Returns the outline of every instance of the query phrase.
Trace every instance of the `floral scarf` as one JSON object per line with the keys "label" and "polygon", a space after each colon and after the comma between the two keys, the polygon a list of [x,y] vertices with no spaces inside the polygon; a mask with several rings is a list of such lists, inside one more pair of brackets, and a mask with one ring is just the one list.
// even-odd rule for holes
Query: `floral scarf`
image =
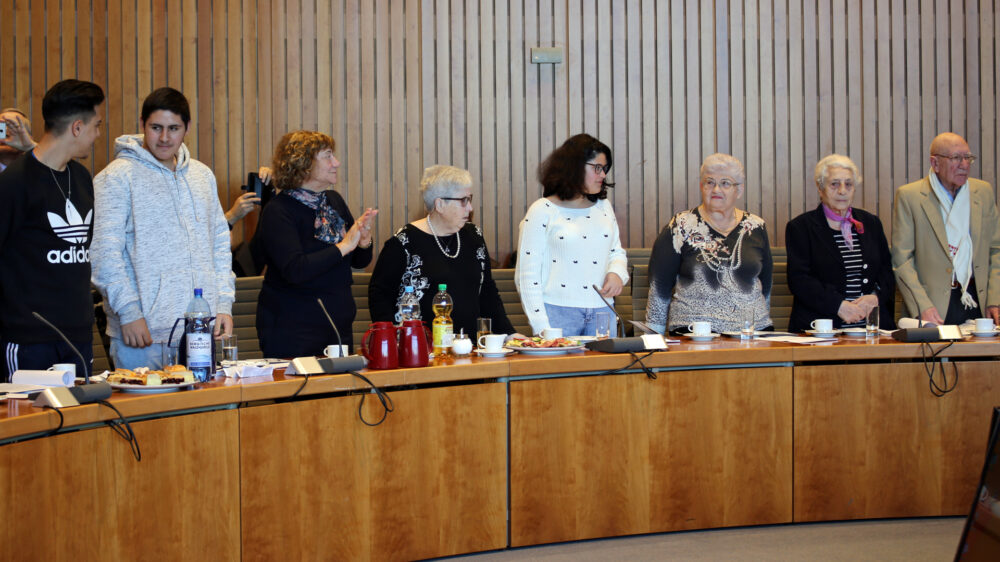
{"label": "floral scarf", "polygon": [[329,244],[335,244],[341,241],[345,233],[345,221],[330,204],[324,192],[318,193],[302,188],[287,189],[288,195],[315,211],[314,238]]}

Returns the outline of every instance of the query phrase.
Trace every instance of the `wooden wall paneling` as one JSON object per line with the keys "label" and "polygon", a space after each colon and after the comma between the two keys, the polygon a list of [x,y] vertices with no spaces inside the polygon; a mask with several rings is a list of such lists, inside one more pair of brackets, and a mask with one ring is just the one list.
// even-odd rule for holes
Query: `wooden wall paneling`
{"label": "wooden wall paneling", "polygon": [[123,132],[123,107],[122,92],[123,82],[128,71],[124,65],[124,38],[122,34],[114,31],[124,29],[121,10],[121,0],[107,0],[107,35],[108,39],[107,56],[108,79],[105,87],[106,129],[109,142],[108,161],[114,158],[114,139]]}
{"label": "wooden wall paneling", "polygon": [[[818,123],[819,107],[819,91],[818,84],[821,74],[818,67],[817,23],[817,11],[815,2],[802,2],[802,59],[803,105],[804,112],[802,124],[795,124],[803,128],[804,160],[803,170],[806,177],[812,179],[814,168],[820,157],[820,149],[817,139],[819,127]],[[819,202],[817,189],[805,189],[805,210],[815,209]],[[809,186],[816,185],[809,180]]]}
{"label": "wooden wall paneling", "polygon": [[[83,23],[77,17],[75,1],[63,0],[59,19],[62,27],[58,35],[60,44],[61,62],[60,76],[87,76],[80,73],[80,67],[78,59],[78,53],[79,47],[78,42],[86,38],[85,30],[77,26]],[[79,18],[83,20],[88,18]]]}
{"label": "wooden wall paneling", "polygon": [[[579,133],[586,132],[598,138],[603,133],[598,127],[599,100],[598,93],[598,78],[611,79],[604,75],[607,65],[599,66],[599,52],[610,49],[602,44],[603,36],[599,38],[598,33],[610,23],[610,19],[599,19],[596,2],[580,3],[580,14],[583,22],[577,30],[581,33],[577,36],[570,35],[568,40],[571,44],[579,42],[582,46],[581,60],[582,65],[577,94],[571,89],[568,96],[582,98],[582,120],[577,128],[569,131],[567,137]],[[570,87],[574,85],[571,80]],[[604,143],[609,144],[605,138]]]}
{"label": "wooden wall paneling", "polygon": [[[889,138],[877,125],[880,121],[882,114],[886,113],[886,123],[890,122],[888,115],[888,100],[882,95],[888,76],[878,76],[877,65],[882,63],[883,50],[877,50],[876,33],[876,4],[863,2],[856,5],[849,5],[849,28],[857,24],[861,47],[851,46],[848,51],[859,58],[854,64],[860,67],[858,75],[862,87],[852,86],[848,88],[849,96],[858,96],[849,100],[849,105],[852,109],[851,129],[848,133],[851,138],[851,156],[860,169],[863,179],[872,174],[871,182],[865,181],[855,189],[854,205],[878,214],[877,180],[876,171],[880,170],[879,163],[887,154],[883,143]],[[855,103],[860,104],[858,115],[853,113]],[[891,22],[887,16],[883,21]],[[886,61],[885,69],[890,69]],[[859,135],[856,142],[854,135]]]}
{"label": "wooden wall paneling", "polygon": [[[229,168],[227,181],[218,183],[219,197],[224,210],[228,210],[231,202],[238,196],[239,188],[246,176],[246,155],[245,138],[243,134],[245,120],[250,112],[244,101],[246,94],[245,88],[250,82],[251,77],[246,75],[242,62],[243,32],[243,19],[249,16],[242,9],[243,0],[228,0],[226,23],[226,79],[227,132],[226,136],[228,156],[222,164]],[[242,232],[235,229],[230,238],[236,242],[242,241]]]}
{"label": "wooden wall paneling", "polygon": [[[121,3],[121,30],[123,34],[122,70],[124,77],[121,86],[122,129],[114,133],[115,137],[121,134],[134,134],[140,132],[139,121],[139,110],[142,100],[150,91],[141,92],[139,88],[140,66],[138,51],[136,47],[139,40],[137,33],[137,21],[138,17],[136,1],[123,1]],[[142,64],[148,66],[148,57]],[[143,2],[149,2],[149,0],[137,0]]]}
{"label": "wooden wall paneling", "polygon": [[350,201],[357,209],[366,206],[377,206],[377,194],[380,187],[376,170],[377,144],[376,105],[376,65],[375,53],[378,43],[375,26],[374,2],[359,2],[359,11],[360,67],[361,73],[360,88],[361,118],[358,128],[361,146],[355,145],[360,152],[361,168],[351,171]]}
{"label": "wooden wall paneling", "polygon": [[[420,56],[421,80],[421,129],[422,133],[421,170],[437,161],[437,153],[436,134],[437,122],[435,112],[435,63],[434,0],[422,0],[420,4],[421,14],[419,19],[421,44]],[[484,57],[484,63],[492,63],[492,57]]]}
{"label": "wooden wall paneling", "polygon": [[704,156],[718,151],[718,141],[715,108],[717,101],[714,64],[715,60],[715,26],[713,21],[714,13],[713,4],[709,2],[700,2],[700,16],[696,15],[694,32],[700,40],[699,51],[701,59],[696,61],[700,68],[700,75],[699,79],[701,86],[698,94],[700,99],[700,118],[702,125],[700,131],[701,144],[700,149],[701,154],[693,160],[690,174],[696,174],[702,160]]}
{"label": "wooden wall paneling", "polygon": [[[512,162],[511,122],[514,117],[511,111],[510,58],[511,47],[509,39],[509,22],[506,2],[497,2],[494,7],[495,51],[494,69],[496,84],[496,201],[497,211],[496,222],[492,230],[496,233],[496,248],[511,248],[517,238],[511,234],[522,217],[513,216],[510,209],[509,198],[500,195],[509,192],[512,176],[511,166]],[[521,114],[516,118],[524,118]],[[505,253],[498,252],[502,257]]]}
{"label": "wooden wall paneling", "polygon": [[[594,74],[585,72],[584,79],[585,86],[589,81],[595,86],[596,114],[596,121],[584,124],[585,130],[600,139],[609,146],[622,164],[627,162],[627,149],[622,138],[618,138],[615,123],[616,118],[615,91],[622,89],[623,77],[627,71],[624,61],[624,31],[622,10],[612,10],[610,0],[599,0],[594,4],[596,8],[595,28],[584,27],[585,40],[590,37],[596,38],[596,66]],[[627,166],[620,165],[609,172],[615,182],[620,179],[618,190],[624,192],[627,188]],[[611,80],[587,80],[592,76],[614,76],[616,79],[613,85]],[[610,197],[613,205],[618,202],[616,194],[612,193]],[[622,120],[618,125],[624,128],[627,124]],[[625,244],[625,237],[623,228],[622,243]]]}
{"label": "wooden wall paneling", "polygon": [[[995,64],[998,59],[995,55],[994,38],[995,30],[994,19],[989,16],[993,4],[985,0],[981,0],[981,11],[984,17],[977,19],[980,24],[979,43],[978,47],[981,57],[979,70],[981,74],[979,82],[980,86],[981,112],[980,120],[982,124],[982,157],[979,165],[983,178],[992,178],[997,179],[997,158],[1000,154],[997,150],[997,114],[995,100],[996,91],[995,82],[998,73]],[[994,190],[999,189],[994,180]],[[1000,18],[1000,12],[995,16]]]}
{"label": "wooden wall paneling", "polygon": [[[907,38],[905,33],[907,17],[904,7],[904,0],[891,0],[891,57],[892,79],[891,87],[892,99],[892,116],[889,127],[884,123],[879,123],[880,129],[888,128],[895,132],[892,136],[892,155],[890,180],[884,184],[879,184],[880,202],[884,201],[879,210],[886,236],[891,240],[891,216],[895,189],[907,172],[907,144],[908,138],[907,103],[914,103],[907,94]],[[886,167],[888,160],[882,160],[882,167]],[[880,32],[887,26],[881,25]]]}
{"label": "wooden wall paneling", "polygon": [[[669,26],[670,90],[670,135],[671,157],[670,166],[671,172],[672,210],[674,214],[693,206],[692,202],[698,200],[697,186],[689,184],[687,173],[687,151],[694,147],[689,146],[685,137],[687,118],[685,104],[684,18],[684,2],[680,0],[671,0],[669,18],[662,23]],[[742,133],[743,126],[733,127]]]}
{"label": "wooden wall paneling", "polygon": [[[849,88],[848,84],[864,87],[860,80],[855,80],[850,51],[854,50],[860,41],[860,28],[851,28],[849,20],[845,0],[831,0],[830,7],[832,14],[830,35],[823,40],[824,43],[831,43],[831,59],[833,72],[830,76],[833,113],[831,127],[833,138],[832,152],[849,154],[855,147],[850,144],[849,130],[861,116],[859,105],[857,114],[853,114],[849,102],[850,91],[855,88]],[[855,40],[847,41],[835,40],[834,38],[853,36]]]}
{"label": "wooden wall paneling", "polygon": [[168,63],[171,85],[183,92],[188,99],[191,111],[192,122],[184,141],[192,155],[198,158],[200,120],[199,105],[200,100],[198,84],[198,29],[196,0],[184,0],[181,4],[173,3],[174,18],[170,26],[170,33],[176,40],[169,43]]}
{"label": "wooden wall paneling", "polygon": [[[529,151],[527,170],[527,200],[528,204],[541,194],[536,179],[538,163],[550,152],[554,149],[561,138],[568,138],[568,122],[569,116],[568,105],[573,101],[559,94],[566,91],[568,60],[569,52],[564,30],[568,27],[566,2],[556,2],[550,3],[543,1],[539,7],[539,37],[543,45],[563,48],[563,63],[544,70],[550,74],[551,85],[544,88],[545,95],[539,100],[542,116],[547,110],[553,118],[548,126],[541,131],[540,144],[541,148],[533,155]],[[573,96],[578,101],[579,97]]]}
{"label": "wooden wall paneling", "polygon": [[[242,195],[239,185],[243,185],[249,172],[256,172],[263,163],[260,157],[258,147],[265,134],[261,129],[259,115],[267,103],[261,104],[258,90],[260,79],[257,62],[261,59],[259,48],[259,35],[257,31],[261,27],[254,0],[239,0],[242,17],[240,33],[237,38],[242,51],[242,105],[243,109],[239,133],[243,151],[242,158],[243,165],[237,172],[230,187],[229,196],[225,198],[220,197],[224,211],[228,210],[234,201]],[[232,232],[232,242],[234,246],[244,240],[249,240],[256,226],[257,213],[251,211]]]}
{"label": "wooden wall paneling", "polygon": [[[405,75],[406,85],[406,160],[407,210],[405,220],[393,225],[389,232],[393,232],[405,222],[423,215],[425,209],[419,194],[419,181],[423,167],[424,147],[421,143],[421,132],[424,128],[421,119],[420,105],[421,99],[421,83],[423,54],[421,50],[421,15],[417,0],[408,0],[405,6],[406,36],[406,47],[405,51],[406,71]],[[482,57],[484,67],[489,57]]]}
{"label": "wooden wall paneling", "polygon": [[530,62],[530,49],[525,42],[524,27],[526,23],[523,2],[513,2],[508,4],[509,10],[508,18],[511,23],[509,27],[509,51],[510,117],[509,121],[510,173],[507,191],[506,202],[503,206],[507,211],[510,224],[504,228],[511,245],[517,244],[517,234],[515,226],[525,214],[526,208],[526,135],[533,134],[537,137],[539,123],[537,118],[531,123],[526,122],[525,73],[535,67]]}
{"label": "wooden wall paneling", "polygon": [[[105,118],[100,137],[95,141],[92,165],[92,172],[96,174],[110,159],[111,149],[113,138],[110,132],[108,120],[109,110],[107,99],[108,87],[108,38],[107,31],[108,25],[106,0],[92,0],[91,6],[92,18],[92,38],[93,38],[91,59],[92,69],[92,81],[103,88],[106,97],[105,104]],[[44,123],[33,124],[33,136],[39,137],[44,128]]]}
{"label": "wooden wall paneling", "polygon": [[773,11],[774,61],[773,65],[774,77],[774,169],[775,179],[773,196],[775,210],[774,219],[768,226],[771,245],[785,245],[785,226],[789,220],[800,213],[791,210],[790,203],[793,194],[809,187],[799,179],[790,177],[790,171],[793,167],[790,157],[789,135],[789,86],[790,80],[788,64],[788,12],[779,4]]}
{"label": "wooden wall paneling", "polygon": [[779,189],[775,168],[775,128],[776,112],[774,96],[774,83],[776,79],[774,65],[774,19],[771,0],[763,0],[758,3],[757,23],[752,26],[759,45],[758,83],[760,84],[759,105],[759,151],[757,171],[754,175],[760,179],[750,188],[756,192],[760,202],[760,217],[769,217],[768,225],[774,240],[781,240],[781,235],[775,231],[777,226],[773,221],[776,211],[776,202],[775,191]]}
{"label": "wooden wall paneling", "polygon": [[[92,54],[93,50],[93,15],[90,0],[79,0],[76,13],[68,19],[75,20],[76,29],[70,28],[69,36],[64,34],[64,40],[74,41],[76,53],[75,61],[70,67],[69,71],[65,70],[66,61],[64,58],[64,76],[76,76],[80,79],[91,81],[101,85],[94,78]],[[100,169],[92,151],[90,159],[83,164],[90,167],[92,174]],[[42,136],[33,130],[33,136],[38,137]],[[43,131],[44,127],[34,129],[40,132]],[[95,143],[95,147],[103,139],[99,139]],[[106,136],[103,131],[101,135]],[[106,128],[102,124],[102,129]]]}
{"label": "wooden wall paneling", "polygon": [[641,90],[642,108],[641,121],[642,135],[641,146],[642,170],[641,183],[636,184],[642,192],[636,217],[641,220],[642,228],[638,236],[633,239],[633,244],[651,247],[658,233],[657,227],[660,223],[658,213],[661,196],[658,174],[660,167],[658,153],[656,124],[657,120],[657,99],[656,92],[658,49],[656,41],[656,2],[652,0],[643,0],[641,4],[641,39],[642,47]]}
{"label": "wooden wall paneling", "polygon": [[[449,0],[436,0],[432,25],[433,50],[424,55],[433,56],[431,70],[433,78],[433,93],[434,111],[430,119],[425,121],[429,127],[432,123],[436,130],[431,161],[427,164],[447,164],[452,162],[450,135],[450,114],[449,107],[451,98],[449,65],[450,55],[448,31],[449,27],[448,11]],[[498,81],[498,87],[505,82]]]}
{"label": "wooden wall paneling", "polygon": [[[195,126],[194,135],[189,129],[188,138],[196,136],[196,142],[191,144],[197,149],[193,151],[193,156],[204,163],[215,171],[213,157],[215,133],[213,107],[214,77],[212,72],[213,58],[212,29],[212,7],[207,3],[194,1],[190,4],[196,9],[195,18],[197,28],[195,52],[197,53],[197,72],[194,83],[197,89],[197,113],[192,116]],[[217,174],[217,181],[221,181]]]}
{"label": "wooden wall paneling", "polygon": [[[657,212],[657,231],[668,224],[673,214],[681,209],[676,205],[678,199],[676,194],[680,186],[675,186],[673,180],[672,154],[674,145],[672,141],[672,113],[671,82],[672,73],[671,58],[671,36],[669,22],[670,7],[667,2],[655,1],[656,23],[656,122],[656,188],[658,197]],[[652,234],[655,240],[658,232]]]}
{"label": "wooden wall paneling", "polygon": [[599,17],[599,21],[609,22],[611,59],[610,64],[619,79],[619,83],[613,90],[609,84],[602,84],[603,88],[599,86],[599,95],[602,100],[606,97],[609,101],[610,119],[606,123],[602,121],[599,130],[608,131],[608,136],[612,139],[611,148],[618,156],[619,167],[611,173],[618,186],[608,194],[616,213],[622,247],[630,247],[630,242],[628,204],[630,192],[631,152],[629,144],[629,104],[630,63],[627,57],[628,36],[627,19],[628,9],[620,3],[613,8],[608,4],[602,4],[599,0],[599,9],[606,8],[610,14],[610,20]]}
{"label": "wooden wall paneling", "polygon": [[[302,33],[303,23],[301,4],[302,0],[285,0],[286,17],[285,22],[285,38],[287,50],[285,59],[286,63],[285,84],[287,102],[287,131],[304,129],[303,110],[302,73],[307,70],[304,66]],[[349,3],[345,11],[345,19],[357,19],[356,8]],[[348,45],[358,46],[358,36],[348,37]],[[347,167],[347,177],[351,172],[350,167]],[[353,78],[357,79],[357,74],[353,74]]]}
{"label": "wooden wall paneling", "polygon": [[[499,124],[496,118],[496,90],[501,85],[497,83],[495,59],[497,46],[495,42],[496,32],[494,21],[493,2],[488,0],[481,0],[479,8],[480,16],[480,45],[482,45],[480,77],[480,89],[482,117],[481,129],[482,147],[481,195],[483,211],[477,222],[481,227],[488,247],[493,248],[493,259],[502,259],[502,247],[496,243],[499,239],[498,226],[498,209],[500,205],[497,199],[498,192],[497,171],[497,131]],[[424,125],[423,129],[428,131],[431,125]],[[425,152],[427,145],[427,141],[425,136]]]}
{"label": "wooden wall paneling", "polygon": [[[301,83],[301,128],[308,130],[318,130],[326,125],[318,124],[317,115],[317,53],[316,6],[317,0],[301,0],[301,49],[302,53],[301,62],[301,75],[298,79]],[[369,48],[364,50],[370,52],[372,47],[369,43]],[[365,5],[370,5],[366,1]]]}
{"label": "wooden wall paneling", "polygon": [[[15,64],[18,57],[15,48],[15,32],[16,8],[12,5],[0,19],[0,79],[0,108],[16,107],[16,81],[18,77]],[[21,108],[25,113],[30,109]]]}
{"label": "wooden wall paneling", "polygon": [[[731,0],[729,4],[730,9],[729,20],[730,49],[729,66],[731,72],[730,83],[731,98],[730,103],[731,121],[732,125],[730,146],[731,154],[743,161],[746,167],[746,148],[747,142],[746,117],[747,113],[745,92],[747,81],[744,74],[744,69],[746,65],[744,46],[744,22],[743,3],[739,0]],[[693,197],[696,202],[700,196],[696,191]],[[743,204],[745,208],[750,208],[745,197]],[[689,188],[694,189],[695,185]]]}
{"label": "wooden wall paneling", "polygon": [[[971,147],[975,154],[982,154],[981,110],[980,89],[979,85],[980,75],[978,70],[981,65],[981,54],[978,49],[979,17],[977,2],[952,2],[952,29],[953,57],[953,63],[962,66],[965,79],[963,92],[964,104],[953,98],[953,111],[956,115],[961,114],[963,118],[961,123],[956,125],[970,138],[975,139],[975,146]],[[961,88],[961,82],[955,82],[955,85]],[[959,59],[955,61],[956,53]],[[995,103],[995,99],[988,102]]]}
{"label": "wooden wall paneling", "polygon": [[[920,138],[921,152],[926,155],[929,142],[936,133],[937,125],[937,117],[934,93],[936,92],[935,69],[936,64],[935,25],[934,0],[924,0],[922,9],[913,8],[920,17],[919,39],[921,68],[919,73],[920,81],[919,91],[921,103],[921,113],[915,117],[911,115],[914,122],[918,121],[922,124]],[[925,157],[924,163],[928,162]]]}
{"label": "wooden wall paneling", "polygon": [[616,216],[624,227],[620,233],[623,247],[638,246],[643,244],[643,207],[646,196],[643,180],[644,176],[644,162],[642,117],[643,113],[643,63],[645,55],[642,43],[641,10],[640,0],[629,0],[625,9],[625,33],[623,37],[625,41],[627,81],[626,87],[618,89],[625,107],[626,120],[622,128],[626,129],[628,150],[627,171],[628,190],[615,196],[622,199],[622,205],[616,208]]}
{"label": "wooden wall paneling", "polygon": [[[331,105],[330,115],[331,121],[328,125],[330,133],[336,144],[336,155],[342,166],[346,163],[348,153],[347,136],[349,117],[346,113],[347,101],[347,48],[346,44],[347,10],[344,0],[335,0],[332,4],[330,38],[331,43],[330,50],[331,67],[330,71]],[[346,171],[342,169],[338,179],[339,184],[337,188],[342,194],[346,196],[348,185]],[[275,130],[275,136],[278,137],[283,131]]]}
{"label": "wooden wall paneling", "polygon": [[[806,195],[813,187],[809,165],[805,160],[805,149],[804,128],[805,114],[803,42],[803,19],[802,4],[798,2],[789,2],[787,17],[787,39],[788,43],[786,75],[787,83],[782,86],[786,88],[788,103],[788,110],[785,116],[788,120],[787,127],[788,132],[787,141],[788,175],[790,179],[788,205],[789,217],[793,218],[807,210]],[[784,242],[785,225],[777,223],[775,230]]]}
{"label": "wooden wall paneling", "polygon": [[896,70],[892,66],[892,40],[891,33],[896,23],[896,19],[889,9],[889,1],[875,7],[874,15],[868,10],[862,16],[862,21],[873,18],[871,25],[878,21],[886,22],[881,25],[875,25],[875,68],[870,71],[877,81],[876,87],[878,104],[875,120],[865,126],[877,128],[878,144],[878,160],[875,168],[868,168],[864,177],[865,192],[871,194],[871,206],[865,208],[878,215],[886,211],[891,218],[892,206],[892,181],[895,157],[893,143],[893,92]]}
{"label": "wooden wall paneling", "polygon": [[340,174],[340,192],[348,203],[355,206],[359,204],[364,161],[362,152],[363,134],[362,129],[364,121],[362,99],[362,51],[361,47],[362,27],[360,11],[370,3],[357,0],[347,0],[344,13],[345,59],[345,87],[344,94],[346,111],[345,120],[345,138],[340,141],[342,145]]}
{"label": "wooden wall paneling", "polygon": [[[515,223],[519,224],[528,206],[541,195],[535,175],[543,152],[551,150],[549,144],[541,140],[543,137],[552,138],[553,96],[555,76],[554,67],[563,66],[567,60],[564,47],[564,64],[535,64],[530,62],[530,48],[541,46],[552,46],[551,27],[551,3],[545,0],[526,0],[524,7],[524,26],[523,47],[515,50],[524,61],[524,101],[523,110],[524,120],[523,151],[525,155],[522,172],[512,187],[511,207]],[[519,233],[514,227],[513,241],[516,248]],[[564,107],[567,101],[556,105]]]}
{"label": "wooden wall paneling", "polygon": [[[562,41],[566,51],[565,67],[565,82],[560,84],[555,93],[556,98],[563,97],[567,100],[567,121],[565,130],[557,130],[555,137],[554,146],[559,146],[565,139],[574,134],[585,131],[586,92],[583,86],[583,77],[588,65],[596,61],[593,55],[593,43],[583,40],[583,30],[588,14],[583,11],[580,2],[567,2],[565,6],[565,32],[561,32],[557,26],[555,34],[556,42]],[[557,2],[557,15],[564,3]],[[592,56],[584,56],[588,51]]]}
{"label": "wooden wall paneling", "polygon": [[42,12],[45,32],[43,38],[46,77],[45,81],[47,85],[53,84],[61,79],[62,66],[61,15],[59,0],[55,0],[51,2],[46,2]]}
{"label": "wooden wall paneling", "polygon": [[[714,34],[715,40],[715,71],[714,86],[716,101],[716,141],[717,145],[714,150],[723,153],[731,153],[731,128],[729,103],[730,99],[730,83],[729,78],[730,72],[729,45],[729,19],[728,2],[715,2],[713,15],[715,24]],[[794,9],[794,1],[790,8]]]}
{"label": "wooden wall paneling", "polygon": [[[471,1],[466,6],[463,25],[465,36],[464,58],[465,78],[464,83],[458,85],[462,92],[465,103],[463,120],[466,124],[464,133],[466,139],[467,167],[473,180],[474,212],[473,220],[478,224],[486,211],[482,180],[484,154],[481,147],[482,123],[480,84],[481,79],[479,62],[483,48],[479,23],[479,4]],[[492,208],[488,211],[493,212]]]}
{"label": "wooden wall paneling", "polygon": [[[358,420],[358,395],[240,409],[242,475],[246,483],[241,506],[245,557],[250,560],[298,559],[405,560],[504,548],[506,544],[506,478],[505,389],[501,383],[392,392],[395,409],[380,427],[367,427]],[[289,491],[282,480],[308,478],[317,474],[326,475],[311,486]],[[378,415],[376,401],[366,401],[365,415],[370,419]],[[336,532],[330,532],[330,521],[336,521]],[[335,446],[316,447],[317,442]]]}
{"label": "wooden wall paneling", "polygon": [[[153,76],[157,58],[160,58],[162,51],[157,52],[154,46],[157,38],[152,20],[152,0],[135,0],[135,25],[123,29],[134,29],[135,37],[130,39],[135,46],[134,51],[136,59],[136,96],[143,99],[155,88],[163,84],[154,85]],[[141,109],[141,102],[137,102],[136,107]],[[161,25],[164,20],[160,20]]]}
{"label": "wooden wall paneling", "polygon": [[763,114],[761,107],[761,91],[756,86],[766,79],[762,74],[759,35],[761,23],[757,9],[758,5],[756,1],[746,0],[744,8],[743,31],[745,43],[745,130],[745,146],[742,151],[742,155],[736,154],[743,161],[746,171],[746,181],[744,199],[746,209],[763,217],[767,217],[762,208],[762,155],[761,146],[763,142],[761,127],[761,121],[769,117],[769,114]]}
{"label": "wooden wall paneling", "polygon": [[[289,103],[286,97],[286,80],[285,76],[287,55],[287,45],[285,39],[285,17],[284,0],[272,0],[270,7],[271,16],[269,22],[272,52],[267,59],[271,61],[270,84],[271,96],[269,100],[269,105],[272,123],[272,141],[270,152],[273,156],[273,150],[281,136],[290,131],[287,125],[287,107]],[[345,138],[335,138],[338,148],[338,158],[342,158],[346,153]],[[346,175],[342,174],[338,179],[342,182],[340,189],[344,189],[346,182]]]}
{"label": "wooden wall paneling", "polygon": [[[333,3],[329,0],[318,0],[315,5],[316,75],[315,73],[316,103],[316,130],[329,135],[337,142],[337,132],[334,128],[333,106],[334,98],[332,89],[334,79],[333,75],[334,41],[341,42],[344,35],[334,33],[333,14]],[[338,5],[337,20],[342,20],[343,8]],[[338,152],[341,147],[338,144]]]}
{"label": "wooden wall paneling", "polygon": [[385,241],[395,229],[408,222],[407,207],[415,208],[417,202],[407,197],[408,189],[407,164],[407,133],[412,124],[408,120],[406,112],[407,95],[406,86],[407,61],[406,44],[407,40],[406,13],[401,2],[391,2],[388,8],[391,29],[386,62],[390,70],[390,90],[389,95],[391,118],[388,124],[391,141],[391,154],[386,154],[386,158],[391,158],[391,165],[383,161],[379,166],[391,175],[385,187],[389,192],[389,200],[392,206],[380,207],[380,212],[385,213],[377,222],[377,242]]}
{"label": "wooden wall paneling", "polygon": [[15,21],[14,42],[17,59],[15,65],[17,76],[15,83],[15,105],[27,113],[33,123],[42,123],[41,119],[40,100],[33,105],[32,92],[45,90],[33,90],[33,86],[39,86],[41,81],[36,82],[35,74],[41,70],[31,64],[32,56],[34,31],[29,0],[21,0],[15,8]]}
{"label": "wooden wall paneling", "polygon": [[[465,45],[466,39],[463,3],[453,3],[447,12],[450,16],[448,32],[444,37],[446,45],[450,47],[445,53],[449,56],[447,67],[450,71],[446,81],[450,96],[450,102],[446,109],[449,114],[450,129],[448,137],[450,144],[447,153],[451,155],[445,162],[467,170],[470,160],[475,157],[467,152],[468,147],[466,139],[466,105],[465,86],[466,78],[465,57]],[[512,81],[517,74],[512,68]],[[512,36],[512,44],[517,45],[517,41]]]}
{"label": "wooden wall paneling", "polygon": [[[835,151],[833,124],[834,120],[834,87],[842,80],[846,78],[843,74],[835,75],[832,47],[833,40],[831,36],[835,31],[830,10],[830,0],[819,0],[816,7],[817,14],[816,37],[817,46],[816,53],[818,85],[817,89],[818,101],[818,131],[816,139],[819,149],[817,160]],[[836,41],[837,47],[842,47],[841,41]]]}
{"label": "wooden wall paneling", "polygon": [[[186,41],[184,34],[183,18],[185,10],[181,2],[175,2],[167,5],[166,0],[162,0],[164,6],[163,10],[166,14],[165,23],[165,57],[166,62],[165,75],[162,82],[181,91],[185,92],[185,87],[183,81],[183,72],[185,67],[184,48]],[[185,93],[189,100],[189,104],[193,103],[192,97],[189,93]],[[154,10],[154,17],[159,17],[161,12]],[[256,60],[255,56],[250,60]]]}
{"label": "wooden wall paneling", "polygon": [[[374,207],[386,210],[387,216],[391,216],[393,209],[396,205],[393,200],[394,193],[393,189],[392,142],[393,133],[391,120],[394,116],[390,85],[390,77],[393,36],[390,30],[390,2],[380,2],[375,5],[375,27],[377,41],[375,51],[375,69],[376,121],[374,129],[377,136],[377,150],[373,151],[372,160],[375,172],[372,182],[377,181],[377,200],[371,189],[365,190],[363,197],[364,202],[363,207]],[[400,199],[398,206],[405,206],[405,199]],[[388,236],[388,225],[382,227]],[[361,213],[361,207],[356,211]]]}
{"label": "wooden wall paneling", "polygon": [[[949,0],[935,0],[928,11],[934,14],[934,33],[933,37],[935,54],[933,62],[934,66],[934,77],[932,99],[936,101],[936,125],[928,140],[942,131],[951,130],[952,121],[951,88],[951,77],[953,72],[961,72],[961,68],[955,68],[952,63],[952,52],[949,34],[950,27]],[[922,37],[925,41],[928,37]]]}
{"label": "wooden wall paneling", "polygon": [[231,116],[228,110],[228,88],[227,75],[228,65],[226,33],[227,29],[226,0],[213,2],[211,42],[211,82],[212,80],[211,111],[212,121],[207,123],[203,121],[202,125],[211,127],[212,134],[211,152],[205,155],[209,159],[199,158],[211,168],[216,177],[220,192],[224,193],[229,180],[229,162],[230,154],[228,138],[228,124]]}

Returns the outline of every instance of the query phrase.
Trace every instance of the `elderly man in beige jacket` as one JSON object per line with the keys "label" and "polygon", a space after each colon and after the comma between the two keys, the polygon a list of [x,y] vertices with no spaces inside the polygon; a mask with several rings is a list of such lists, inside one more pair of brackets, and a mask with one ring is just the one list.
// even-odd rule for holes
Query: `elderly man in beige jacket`
{"label": "elderly man in beige jacket", "polygon": [[1000,322],[1000,221],[992,187],[984,181],[969,178],[970,169],[976,158],[965,139],[955,133],[947,132],[936,136],[930,147],[930,170],[926,178],[897,188],[892,225],[892,261],[897,282],[907,308],[912,316],[937,324],[957,324],[986,315]]}

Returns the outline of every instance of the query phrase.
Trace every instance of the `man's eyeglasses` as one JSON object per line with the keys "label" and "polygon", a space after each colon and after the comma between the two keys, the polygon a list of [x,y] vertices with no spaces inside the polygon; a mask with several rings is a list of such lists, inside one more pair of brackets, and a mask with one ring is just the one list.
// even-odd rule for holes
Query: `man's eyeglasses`
{"label": "man's eyeglasses", "polygon": [[602,165],[598,163],[588,162],[584,164],[592,167],[595,173],[603,172],[606,176],[609,171],[610,171],[611,165]]}
{"label": "man's eyeglasses", "polygon": [[961,162],[967,160],[970,165],[976,161],[977,157],[971,154],[961,155],[956,155],[952,156],[939,154],[934,154],[933,156],[940,158],[951,160],[957,162]]}
{"label": "man's eyeglasses", "polygon": [[473,200],[473,195],[459,198],[451,197],[441,197],[440,199],[448,201],[455,201],[460,202],[462,206],[471,205]]}

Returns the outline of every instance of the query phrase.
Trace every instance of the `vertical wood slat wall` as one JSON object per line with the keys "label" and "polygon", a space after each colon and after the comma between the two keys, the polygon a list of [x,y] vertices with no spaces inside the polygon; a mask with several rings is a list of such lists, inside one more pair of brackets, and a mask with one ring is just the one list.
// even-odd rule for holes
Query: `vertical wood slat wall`
{"label": "vertical wood slat wall", "polygon": [[[712,151],[732,152],[745,162],[748,177],[746,207],[768,220],[773,243],[783,244],[785,221],[818,204],[811,178],[816,160],[831,151],[847,154],[861,167],[865,180],[855,203],[880,214],[888,230],[894,187],[926,174],[928,141],[941,130],[963,133],[979,158],[972,173],[996,185],[1000,147],[996,110],[1000,9],[990,0],[762,0],[701,2],[678,0],[517,0],[513,2],[439,0],[3,0],[0,9],[0,105],[20,107],[30,113],[37,137],[42,130],[40,96],[57,79],[75,77],[97,81],[108,93],[108,127],[93,152],[92,167],[97,172],[110,160],[116,135],[137,131],[141,99],[156,86],[171,85],[187,93],[195,114],[187,141],[195,156],[214,169],[224,205],[235,198],[247,172],[267,163],[280,134],[296,128],[317,128],[334,136],[343,166],[339,188],[353,208],[379,207],[378,243],[423,212],[417,185],[424,165],[448,162],[471,169],[479,187],[476,221],[483,227],[495,259],[504,261],[515,247],[519,219],[541,191],[534,178],[538,163],[570,134],[589,131],[614,149],[613,198],[625,246],[649,246],[673,213],[696,204],[698,165]],[[564,63],[540,66],[529,61],[531,46],[562,46]]]}

